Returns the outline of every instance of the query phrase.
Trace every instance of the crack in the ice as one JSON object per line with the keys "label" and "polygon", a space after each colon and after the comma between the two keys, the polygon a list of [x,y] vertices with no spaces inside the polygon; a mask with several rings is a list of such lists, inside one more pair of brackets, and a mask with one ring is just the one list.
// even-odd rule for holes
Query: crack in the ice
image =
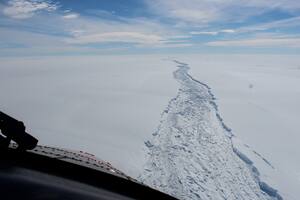
{"label": "crack in the ice", "polygon": [[140,176],[141,181],[151,186],[166,192],[181,199],[282,199],[278,192],[259,179],[259,173],[251,160],[235,148],[232,141],[233,134],[230,128],[226,126],[218,111],[218,107],[215,101],[216,99],[209,86],[193,78],[188,72],[189,68],[188,64],[174,60],[178,65],[178,69],[173,73],[175,78],[180,84],[180,88],[176,97],[170,100],[169,104],[162,114],[162,120],[156,132],[152,134],[154,138],[145,142],[145,144],[149,150],[148,154],[149,158],[145,168],[144,174]]}

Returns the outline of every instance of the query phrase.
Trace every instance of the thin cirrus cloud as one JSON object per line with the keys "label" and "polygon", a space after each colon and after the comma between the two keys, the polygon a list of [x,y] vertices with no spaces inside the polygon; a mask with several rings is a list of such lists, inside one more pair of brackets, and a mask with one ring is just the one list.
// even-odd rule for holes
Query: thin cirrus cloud
{"label": "thin cirrus cloud", "polygon": [[[266,46],[299,48],[298,42],[300,15],[294,11],[300,10],[300,2],[292,0],[259,0],[233,0],[229,1],[213,0],[174,0],[170,1],[162,0],[145,0],[145,7],[137,7],[141,16],[134,16],[106,9],[102,5],[82,8],[74,7],[65,1],[53,0],[6,0],[6,3],[0,3],[0,12],[2,12],[0,23],[0,29],[1,23],[12,32],[18,32],[18,47],[30,46],[32,50],[36,47],[69,49],[75,48],[84,50],[89,49],[116,47],[118,46],[137,49],[144,48],[188,48],[193,46],[192,50],[205,49],[209,46],[214,48],[225,47],[238,47],[242,49],[246,47],[262,47]],[[267,16],[268,20],[256,20],[262,13],[272,10],[273,14],[278,14],[274,9],[289,14],[282,17]],[[295,34],[293,37],[258,37],[256,33],[269,33]],[[5,34],[6,39],[0,39],[4,43],[13,37]],[[37,41],[37,35],[43,35],[43,40]],[[59,44],[52,43],[57,39]],[[143,8],[145,12],[140,12]],[[22,37],[27,32],[26,37]],[[3,38],[4,33],[0,34]],[[252,17],[249,21],[248,17]]]}
{"label": "thin cirrus cloud", "polygon": [[220,33],[216,31],[191,31],[190,34],[193,35],[209,35],[214,36]]}
{"label": "thin cirrus cloud", "polygon": [[63,15],[63,18],[66,19],[75,19],[79,17],[79,14],[77,13],[70,13]]}
{"label": "thin cirrus cloud", "polygon": [[260,14],[269,10],[281,10],[285,12],[295,14],[300,8],[300,1],[290,0],[233,0],[229,1],[213,0],[174,0],[170,1],[160,0],[147,0],[147,5],[158,14],[166,17],[184,21],[185,22],[199,25],[208,23],[213,22],[236,21],[242,21],[247,18]]}
{"label": "thin cirrus cloud", "polygon": [[300,37],[294,36],[286,36],[282,35],[284,36],[279,36],[259,37],[247,39],[231,40],[223,40],[210,42],[206,43],[207,46],[220,47],[282,47],[295,48],[299,48],[300,46]]}
{"label": "thin cirrus cloud", "polygon": [[247,32],[264,31],[272,29],[278,29],[294,27],[299,27],[300,25],[300,16],[295,16],[297,17],[290,17],[292,18],[278,20],[266,23],[259,24],[248,26],[241,27],[236,30],[236,32],[242,33]]}
{"label": "thin cirrus cloud", "polygon": [[83,35],[81,35],[76,32],[75,37],[71,39],[67,39],[66,42],[70,44],[80,44],[82,45],[100,43],[108,43],[112,42],[119,43],[130,43],[135,44],[140,47],[145,47],[164,48],[187,47],[192,46],[192,44],[185,40],[176,40],[181,37],[180,36],[176,37],[177,36],[169,37],[164,37],[159,35],[142,33],[138,32],[109,32],[97,34]]}
{"label": "thin cirrus cloud", "polygon": [[18,19],[25,19],[29,18],[33,16],[38,12],[44,11],[51,12],[52,12],[58,9],[58,5],[55,3],[51,1],[43,1],[25,0],[12,0],[8,1],[8,6],[3,9],[3,14],[11,18]]}
{"label": "thin cirrus cloud", "polygon": [[285,19],[276,20],[271,22],[255,24],[256,25],[249,25],[241,26],[235,29],[225,29],[217,31],[194,31],[188,32],[192,35],[204,35],[215,36],[222,33],[228,33],[226,34],[234,33],[239,34],[248,33],[252,33],[268,31],[272,29],[285,29],[299,27],[300,25],[300,16],[295,16],[297,17],[292,17]]}
{"label": "thin cirrus cloud", "polygon": [[76,44],[90,44],[95,43],[114,42],[135,43],[146,44],[152,44],[161,43],[159,42],[163,39],[161,36],[152,34],[147,34],[136,32],[106,32],[108,33],[91,34],[89,35],[77,36],[71,39],[65,40],[69,43]]}
{"label": "thin cirrus cloud", "polygon": [[235,33],[236,31],[232,29],[223,29],[225,30],[215,31],[191,31],[190,34],[193,35],[210,35],[214,36],[219,34],[222,33]]}
{"label": "thin cirrus cloud", "polygon": [[[194,46],[194,44],[190,43],[161,43],[159,44],[155,44],[150,46],[150,47],[155,48],[182,48]],[[141,45],[139,46],[143,46],[145,45]],[[149,46],[148,47],[149,49]]]}
{"label": "thin cirrus cloud", "polygon": [[[158,47],[177,46],[184,46],[184,44],[171,44],[173,41],[178,43],[178,39],[183,38],[188,38],[188,36],[178,35],[174,32],[173,34],[165,27],[160,24],[150,20],[144,19],[130,19],[122,18],[122,21],[113,19],[91,18],[87,16],[81,15],[70,10],[61,10],[57,7],[50,7],[56,5],[49,2],[39,1],[21,0],[10,0],[4,10],[14,9],[19,10],[5,15],[10,18],[23,19],[31,18],[39,12],[43,10],[48,11],[53,11],[51,17],[41,15],[37,18],[33,19],[37,29],[49,29],[49,24],[51,24],[51,30],[62,35],[60,36],[56,34],[56,37],[61,39],[63,42],[60,46],[64,43],[68,46],[71,45],[82,45],[86,47],[90,45],[104,43],[130,43],[137,47],[139,46],[147,47],[154,46]],[[22,33],[29,31],[26,38],[30,38],[31,34],[33,39],[37,35],[30,32],[35,30],[31,28],[28,30],[22,30]],[[34,27],[34,24],[27,20],[22,22],[25,28],[27,23],[30,27]],[[21,10],[18,6],[26,4],[30,9]],[[39,41],[35,41],[31,48],[38,46]],[[25,40],[20,37],[20,44],[23,39],[28,47],[28,40]],[[46,45],[51,48],[52,44],[50,43]],[[11,30],[16,31],[21,33],[20,30]],[[44,42],[49,40],[43,39]],[[45,42],[42,43],[45,47]],[[47,32],[44,33],[46,37]],[[46,21],[48,23],[42,23]]]}

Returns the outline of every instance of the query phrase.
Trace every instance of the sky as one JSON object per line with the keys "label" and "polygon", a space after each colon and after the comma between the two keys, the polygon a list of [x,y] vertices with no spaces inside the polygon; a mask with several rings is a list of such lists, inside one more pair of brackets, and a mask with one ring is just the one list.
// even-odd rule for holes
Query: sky
{"label": "sky", "polygon": [[0,57],[15,56],[83,55],[167,53],[216,53],[220,54],[227,53],[255,53],[296,54],[300,53],[300,1],[291,0],[164,0],[42,0],[0,0]]}

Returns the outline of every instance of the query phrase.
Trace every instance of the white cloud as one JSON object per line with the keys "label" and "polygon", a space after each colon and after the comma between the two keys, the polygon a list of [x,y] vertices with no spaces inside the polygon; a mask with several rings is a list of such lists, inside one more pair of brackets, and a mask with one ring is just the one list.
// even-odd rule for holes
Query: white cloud
{"label": "white cloud", "polygon": [[222,33],[235,33],[236,31],[232,29],[225,29],[220,31]]}
{"label": "white cloud", "polygon": [[175,9],[170,11],[170,16],[174,16],[177,18],[179,18],[184,19],[188,21],[205,23],[210,21],[213,19],[217,18],[217,12],[214,12],[214,9],[201,10],[197,10],[185,8],[181,8],[179,9]]}
{"label": "white cloud", "polygon": [[210,35],[214,36],[219,34],[222,33],[234,33],[237,31],[230,29],[223,29],[225,30],[213,31],[191,31],[190,34],[193,35]]}
{"label": "white cloud", "polygon": [[186,1],[178,0],[167,1],[163,0],[147,0],[150,9],[157,14],[171,18],[179,19],[187,22],[200,23],[205,23],[218,18],[218,14],[217,10],[215,6],[208,2],[196,0],[184,0]]}
{"label": "white cloud", "polygon": [[190,34],[195,35],[213,35],[213,36],[218,34],[220,32],[212,31],[193,31],[191,32],[190,33]]}
{"label": "white cloud", "polygon": [[295,27],[300,25],[300,17],[293,17],[291,18],[280,20],[275,21],[261,24],[249,26],[241,27],[240,28],[235,31],[241,33],[246,32],[263,31],[275,28],[277,29],[289,27]]}
{"label": "white cloud", "polygon": [[198,25],[205,24],[210,22],[229,21],[241,21],[246,18],[260,14],[269,10],[275,9],[282,10],[286,12],[297,13],[300,9],[300,1],[294,0],[227,0],[229,1],[221,0],[169,0],[171,1],[163,0],[147,0],[148,4],[151,11],[162,16],[170,18],[176,19],[179,24],[181,21]]}
{"label": "white cloud", "polygon": [[[155,34],[148,32],[143,32],[136,29],[136,31],[122,31],[124,32],[116,31],[112,32],[96,33],[90,34],[86,32],[81,30],[77,30],[72,32],[74,38],[69,38],[65,40],[68,44],[85,44],[85,45],[101,43],[109,43],[113,42],[120,43],[118,42],[126,43],[130,43],[135,44],[136,47],[145,47],[164,48],[168,48],[187,47],[193,45],[186,40],[182,40],[185,39],[190,38],[190,36],[180,35],[173,35],[159,34]],[[119,29],[123,29],[120,26]],[[144,31],[148,31],[145,28]]]}
{"label": "white cloud", "polygon": [[24,19],[32,17],[36,13],[40,11],[47,11],[49,12],[54,11],[58,8],[57,4],[53,3],[50,1],[27,0],[11,0],[9,1],[8,2],[8,6],[3,9],[3,12],[6,16],[17,19]]}
{"label": "white cloud", "polygon": [[173,36],[169,36],[168,39],[172,40],[183,39],[187,39],[192,37],[189,35],[175,35]]}
{"label": "white cloud", "polygon": [[194,45],[191,43],[163,43],[159,44],[155,44],[150,47],[159,48],[179,48],[190,47]]}
{"label": "white cloud", "polygon": [[65,15],[62,17],[65,19],[75,19],[79,17],[79,14],[75,13],[69,13]]}
{"label": "white cloud", "polygon": [[[167,46],[174,47],[178,47],[187,46],[186,41],[181,40],[192,36],[188,35],[184,35],[182,31],[163,24],[158,21],[142,18],[132,18],[118,17],[118,20],[98,17],[86,15],[72,15],[74,14],[78,14],[70,10],[61,11],[63,12],[53,12],[50,17],[46,15],[40,15],[32,20],[25,20],[21,22],[17,21],[12,22],[16,24],[22,23],[22,28],[15,28],[18,27],[8,28],[20,33],[18,39],[18,43],[23,44],[29,47],[28,51],[36,52],[43,46],[50,50],[53,49],[57,49],[57,47],[68,50],[79,49],[91,51],[110,48],[109,44],[104,47],[91,45],[93,44],[108,43],[114,43],[112,47],[118,47],[117,45],[121,43],[129,43],[136,47],[159,47],[163,48]],[[44,39],[36,39],[35,29],[39,34],[44,36]],[[51,32],[56,37],[59,44],[53,42]],[[3,18],[2,21],[11,22],[8,18]],[[6,34],[7,38],[15,38],[10,34]],[[181,44],[168,44],[175,41]],[[76,44],[82,44],[80,46]]]}
{"label": "white cloud", "polygon": [[137,32],[107,32],[105,33],[94,34],[88,35],[83,35],[75,36],[74,38],[70,39],[67,40],[68,43],[77,44],[87,44],[96,43],[115,42],[124,42],[128,43],[147,44],[155,44],[160,43],[163,38],[161,36],[152,34],[148,34]]}
{"label": "white cloud", "polygon": [[248,39],[236,40],[227,40],[215,41],[206,43],[207,46],[224,47],[281,47],[296,48],[300,48],[300,37],[276,36],[274,37],[270,36],[268,37],[260,37]]}
{"label": "white cloud", "polygon": [[172,27],[167,26],[153,20],[142,18],[129,19],[123,18],[118,21],[99,18],[93,18],[82,16],[74,20],[64,20],[64,29],[68,31],[72,36],[71,38],[64,40],[69,44],[81,44],[110,43],[114,42],[115,43],[119,42],[136,44],[135,46],[141,45],[141,44],[149,46],[171,42],[172,42],[184,39],[191,38],[191,35],[184,35],[181,31],[172,29]]}
{"label": "white cloud", "polygon": [[69,32],[71,33],[70,34],[76,37],[83,35],[85,32],[84,30],[73,30]]}

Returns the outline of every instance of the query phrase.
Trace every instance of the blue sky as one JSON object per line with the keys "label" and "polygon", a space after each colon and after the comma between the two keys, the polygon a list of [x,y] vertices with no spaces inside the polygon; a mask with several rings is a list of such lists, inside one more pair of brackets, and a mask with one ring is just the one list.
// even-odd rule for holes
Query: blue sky
{"label": "blue sky", "polygon": [[62,0],[0,0],[0,56],[52,55],[70,55],[148,53],[275,53],[296,54],[300,53],[300,1],[290,0],[177,0]]}

